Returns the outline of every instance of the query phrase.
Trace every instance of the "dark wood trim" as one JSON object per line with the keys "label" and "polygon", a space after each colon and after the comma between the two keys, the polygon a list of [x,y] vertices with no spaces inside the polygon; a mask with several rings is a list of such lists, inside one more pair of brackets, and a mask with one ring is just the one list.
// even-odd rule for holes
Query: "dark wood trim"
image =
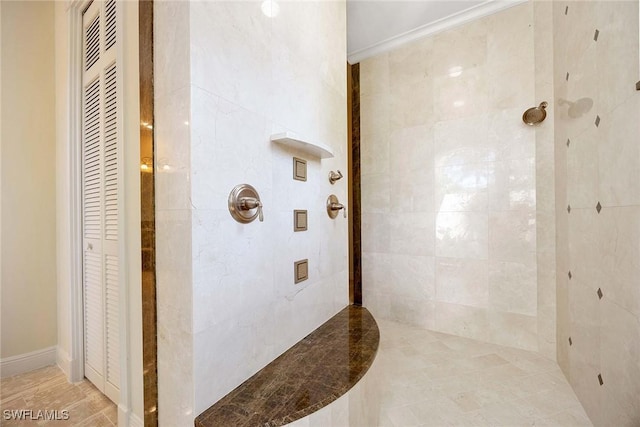
{"label": "dark wood trim", "polygon": [[350,84],[348,89],[350,98],[349,108],[350,146],[350,178],[351,186],[350,190],[351,218],[352,223],[350,232],[351,238],[352,264],[353,280],[351,281],[350,297],[352,294],[352,303],[356,305],[362,305],[362,277],[361,254],[361,196],[360,185],[361,181],[360,170],[360,104],[359,81],[359,64],[354,64],[349,67],[349,80]]}
{"label": "dark wood trim", "polygon": [[[140,126],[140,151],[141,163],[152,164],[148,171],[141,171],[141,227],[142,269],[142,305],[143,351],[144,416],[144,426],[149,427],[157,427],[158,423],[157,360],[157,320],[155,266],[155,184],[154,137],[153,130],[145,126]],[[139,0],[139,50],[140,118],[142,123],[154,124],[153,42],[153,0]]]}

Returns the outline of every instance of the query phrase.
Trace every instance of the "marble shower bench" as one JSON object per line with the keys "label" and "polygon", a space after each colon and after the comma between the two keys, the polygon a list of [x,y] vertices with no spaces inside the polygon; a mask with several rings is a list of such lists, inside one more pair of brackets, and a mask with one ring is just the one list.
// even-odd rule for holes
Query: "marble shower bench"
{"label": "marble shower bench", "polygon": [[348,306],[300,341],[197,417],[195,421],[195,427],[280,426],[296,421],[326,407],[349,391],[362,378],[374,361],[377,352],[380,336],[376,322],[366,308],[355,306]]}

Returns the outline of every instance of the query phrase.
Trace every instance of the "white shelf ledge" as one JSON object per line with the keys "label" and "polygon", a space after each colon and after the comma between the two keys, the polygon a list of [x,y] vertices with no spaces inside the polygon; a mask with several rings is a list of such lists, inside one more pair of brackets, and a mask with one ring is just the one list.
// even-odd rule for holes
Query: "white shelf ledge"
{"label": "white shelf ledge", "polygon": [[322,159],[335,157],[331,148],[321,144],[304,141],[298,138],[298,136],[290,132],[280,133],[271,135],[271,141],[280,144],[301,150],[311,155]]}

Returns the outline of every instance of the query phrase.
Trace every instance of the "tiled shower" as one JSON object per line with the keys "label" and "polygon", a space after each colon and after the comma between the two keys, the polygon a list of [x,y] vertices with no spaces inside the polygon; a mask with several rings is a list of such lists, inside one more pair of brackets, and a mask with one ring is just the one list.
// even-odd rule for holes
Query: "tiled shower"
{"label": "tiled shower", "polygon": [[[155,2],[155,51],[156,161],[159,165],[156,190],[158,335],[158,388],[161,425],[192,425],[195,417],[347,305],[348,259],[347,220],[341,214],[332,220],[326,213],[326,199],[331,193],[347,203],[347,179],[329,184],[329,171],[347,170],[346,138],[347,132],[346,93],[346,10],[343,2],[288,2],[281,4],[277,20],[264,15],[257,2]],[[228,196],[238,184],[250,184],[260,193],[265,221],[240,224],[229,213]],[[272,135],[290,131],[307,140],[331,147],[335,157],[321,160],[297,149],[285,148],[269,140]],[[306,182],[292,179],[293,157],[307,160]],[[295,232],[293,228],[293,210],[307,210],[308,230]],[[308,279],[294,284],[294,262],[308,259]]]}
{"label": "tiled shower", "polygon": [[[594,424],[630,426],[640,424],[640,176],[638,64],[638,2],[570,2],[528,1],[360,62],[360,100],[363,303],[377,318],[536,352],[559,363]],[[347,202],[347,179],[331,186],[326,177],[331,170],[347,170],[345,7],[340,2],[283,2],[277,23],[247,2],[156,2],[156,70],[157,206],[158,380],[161,423],[187,426],[193,418],[348,303],[347,220],[327,218],[323,205],[330,192]],[[237,224],[229,215],[226,204],[230,189],[243,182],[257,187],[264,204],[265,223]],[[331,146],[337,157],[327,160],[308,159],[303,152],[279,148],[269,141],[270,134],[291,131]],[[522,112],[546,100],[549,104],[547,120],[531,128],[521,121]],[[292,157],[308,160],[308,181],[291,179]],[[293,262],[309,259],[309,280],[293,284]],[[293,210],[308,210],[308,231],[292,231]]]}
{"label": "tiled shower", "polygon": [[640,424],[640,117],[640,94],[634,86],[640,77],[638,71],[638,2],[556,2],[554,6],[554,46],[555,132],[557,192],[557,229],[558,361],[594,425],[611,425],[630,426]]}
{"label": "tiled shower", "polygon": [[[541,2],[531,1],[362,61],[360,67],[363,268],[364,304],[378,317],[484,341],[536,351],[558,362],[595,425],[638,425],[640,421],[640,189],[640,96],[635,87],[638,76],[638,2]],[[550,104],[548,118],[535,128],[521,122],[522,112],[546,100]]]}
{"label": "tiled shower", "polygon": [[553,342],[554,330],[538,330],[536,157],[536,142],[546,149],[551,146],[550,135],[539,137],[535,128],[524,125],[519,118],[524,110],[542,101],[535,76],[535,49],[551,35],[534,38],[534,3],[526,3],[361,62],[362,179],[364,300],[374,314],[448,333],[536,351],[539,339]]}

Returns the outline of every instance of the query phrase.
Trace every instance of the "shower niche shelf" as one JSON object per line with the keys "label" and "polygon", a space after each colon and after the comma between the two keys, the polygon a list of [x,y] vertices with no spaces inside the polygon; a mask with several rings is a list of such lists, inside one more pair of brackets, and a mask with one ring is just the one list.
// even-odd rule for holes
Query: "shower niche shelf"
{"label": "shower niche shelf", "polygon": [[329,158],[333,158],[334,154],[331,148],[321,144],[302,140],[295,134],[291,132],[280,133],[271,135],[270,141],[283,145],[301,150],[308,154],[322,159]]}

